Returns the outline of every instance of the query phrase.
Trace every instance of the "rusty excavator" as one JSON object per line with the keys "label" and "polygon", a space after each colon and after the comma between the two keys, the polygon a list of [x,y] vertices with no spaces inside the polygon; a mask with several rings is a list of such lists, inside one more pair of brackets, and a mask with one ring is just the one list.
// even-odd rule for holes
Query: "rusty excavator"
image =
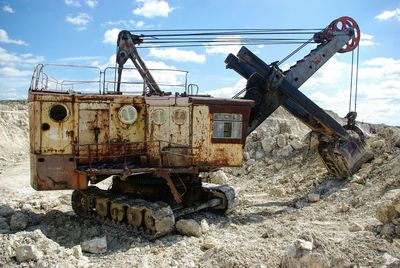
{"label": "rusty excavator", "polygon": [[[279,68],[279,62],[267,64],[243,45],[237,55],[229,54],[225,61],[227,68],[232,69],[248,81],[241,97],[226,99],[194,94],[195,84],[184,84],[185,92],[173,94],[164,91],[137,52],[137,46],[146,44],[146,36],[133,34],[128,31],[120,31],[118,38],[114,81],[108,81],[104,72],[100,71],[99,92],[90,93],[64,89],[67,84],[78,84],[76,80],[60,81],[46,74],[44,65],[36,66],[29,91],[31,186],[37,190],[57,190],[72,189],[72,208],[78,216],[93,216],[145,230],[155,237],[165,235],[174,229],[175,219],[196,211],[207,209],[225,212],[233,207],[236,193],[231,186],[203,183],[199,174],[216,168],[242,166],[246,137],[280,106],[307,125],[319,138],[318,151],[329,173],[336,177],[348,177],[358,170],[360,166],[372,157],[366,145],[364,133],[356,126],[354,112],[348,118],[348,123],[342,126],[300,91],[299,87],[335,54],[352,51],[358,46],[360,39],[360,30],[356,22],[348,17],[341,17],[317,32],[306,42],[318,44],[309,54],[285,71]],[[123,67],[130,59],[142,80],[142,91],[135,96],[124,90],[134,86],[123,79],[123,71],[128,72],[130,68]],[[112,184],[108,190],[97,188],[96,184],[112,176]],[[111,84],[115,87],[109,91],[107,84]]]}

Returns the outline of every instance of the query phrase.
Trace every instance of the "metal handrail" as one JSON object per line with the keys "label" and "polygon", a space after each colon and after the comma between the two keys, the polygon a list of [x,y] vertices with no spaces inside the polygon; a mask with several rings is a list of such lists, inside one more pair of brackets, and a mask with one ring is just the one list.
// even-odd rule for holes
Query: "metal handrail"
{"label": "metal handrail", "polygon": [[[67,64],[37,64],[34,69],[30,85],[30,91],[54,91],[67,92],[69,91],[62,88],[69,83],[69,85],[87,84],[98,83],[99,87],[99,94],[104,94],[116,91],[109,91],[109,85],[117,83],[115,75],[113,80],[107,79],[106,74],[108,70],[114,70],[113,74],[118,67],[107,67],[102,70],[101,68],[94,66],[75,65]],[[60,80],[53,77],[49,77],[45,71],[50,67],[74,68],[94,70],[98,71],[98,78],[91,80],[71,80]],[[186,93],[188,85],[188,71],[175,69],[163,69],[159,68],[157,69],[151,69],[148,71],[157,71],[175,73],[181,73],[184,77],[184,81],[181,83],[168,83],[164,82],[158,83],[159,86],[168,87],[173,87],[182,88]],[[147,87],[147,82],[142,80],[136,81],[123,81],[122,84],[139,85],[143,85],[143,93]],[[123,68],[127,70],[138,70],[135,68]],[[123,93],[131,93],[126,91]],[[52,85],[55,88],[51,88]]]}

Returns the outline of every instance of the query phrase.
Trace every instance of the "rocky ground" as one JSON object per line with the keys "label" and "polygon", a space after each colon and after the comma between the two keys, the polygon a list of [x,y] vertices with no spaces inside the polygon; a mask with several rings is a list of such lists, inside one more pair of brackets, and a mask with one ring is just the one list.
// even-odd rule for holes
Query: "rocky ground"
{"label": "rocky ground", "polygon": [[226,168],[213,174],[203,174],[204,180],[230,184],[236,187],[239,196],[237,207],[227,216],[204,212],[185,217],[189,221],[179,223],[178,229],[191,235],[184,235],[177,231],[167,236],[154,240],[127,227],[117,226],[110,222],[101,223],[96,220],[80,219],[72,211],[70,204],[71,191],[37,192],[30,188],[29,179],[27,106],[22,103],[2,103],[0,107],[0,267],[201,267],[399,267],[400,247],[400,130],[392,127],[363,125],[366,130],[374,132],[369,135],[368,142],[375,156],[374,160],[364,165],[356,175],[345,180],[338,180],[328,176],[312,145],[312,140],[306,127],[282,110],[278,111],[248,138],[243,168]]}

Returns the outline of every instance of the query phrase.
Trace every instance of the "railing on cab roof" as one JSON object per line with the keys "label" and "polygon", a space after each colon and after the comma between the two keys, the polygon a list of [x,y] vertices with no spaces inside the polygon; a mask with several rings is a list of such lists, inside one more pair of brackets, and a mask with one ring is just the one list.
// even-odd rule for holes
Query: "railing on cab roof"
{"label": "railing on cab roof", "polygon": [[[38,64],[34,69],[29,90],[34,91],[61,93],[100,94],[122,94],[145,95],[148,87],[148,83],[142,79],[136,68],[124,68],[123,79],[121,82],[121,92],[116,92],[117,84],[117,73],[118,67],[107,67],[103,69],[95,66],[69,65],[61,64]],[[149,69],[159,82],[157,84],[164,92],[179,91],[184,92],[188,95],[193,95],[193,88],[196,88],[198,94],[198,86],[195,84],[188,84],[188,71],[172,69]],[[68,72],[73,73],[75,72],[75,76],[82,77],[84,72],[90,73],[90,79],[84,79],[80,78],[76,79],[60,78],[56,78],[56,75],[63,76]]]}

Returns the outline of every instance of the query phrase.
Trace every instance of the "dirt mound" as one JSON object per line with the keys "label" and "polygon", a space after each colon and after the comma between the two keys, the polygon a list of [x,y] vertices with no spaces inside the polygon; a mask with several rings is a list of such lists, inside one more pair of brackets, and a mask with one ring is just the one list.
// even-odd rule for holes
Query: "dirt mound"
{"label": "dirt mound", "polygon": [[[196,231],[196,236],[185,236],[176,232],[153,241],[132,229],[109,222],[103,223],[94,219],[77,218],[69,205],[70,191],[34,192],[29,185],[29,172],[26,106],[19,104],[1,104],[0,149],[5,162],[14,164],[4,167],[0,180],[0,266],[15,267],[19,266],[46,267],[58,266],[185,267],[281,267],[308,267],[394,267],[400,256],[400,228],[397,210],[400,189],[400,130],[382,125],[362,124],[363,128],[368,132],[368,142],[375,156],[374,160],[366,164],[351,178],[340,180],[329,177],[319,157],[313,148],[307,127],[280,108],[247,139],[244,167],[238,168],[225,168],[214,174],[203,174],[206,180],[226,182],[236,187],[239,196],[237,207],[227,216],[206,212],[199,213],[186,217],[197,222],[203,232]],[[95,238],[106,238],[105,253],[94,254],[82,252],[80,245]]]}

